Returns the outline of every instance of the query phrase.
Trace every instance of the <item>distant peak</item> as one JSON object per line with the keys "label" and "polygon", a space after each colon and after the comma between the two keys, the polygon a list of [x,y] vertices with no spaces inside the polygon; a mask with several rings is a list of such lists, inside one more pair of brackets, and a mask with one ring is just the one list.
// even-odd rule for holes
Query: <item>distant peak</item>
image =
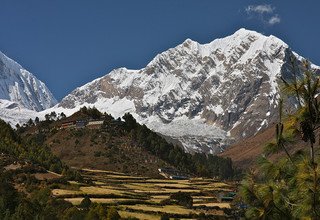
{"label": "distant peak", "polygon": [[241,28],[234,33],[239,33],[237,32],[242,33],[248,33],[252,32],[257,33],[256,31],[250,30],[245,28]]}
{"label": "distant peak", "polygon": [[258,32],[251,30],[246,29],[244,28],[240,28],[240,29],[236,31],[233,35],[238,36],[254,35],[257,36],[264,36],[264,35]]}
{"label": "distant peak", "polygon": [[7,56],[7,55],[0,51],[0,60],[7,66],[13,69],[21,69],[22,67],[21,65],[14,60]]}
{"label": "distant peak", "polygon": [[270,43],[275,43],[284,47],[288,47],[288,45],[279,38],[273,35],[265,35],[256,31],[250,30],[244,28],[240,28],[242,29],[237,30],[234,34],[229,37],[231,37],[235,39],[243,39],[253,37],[257,39],[262,39],[269,42]]}
{"label": "distant peak", "polygon": [[57,101],[49,90],[44,83],[39,80],[31,73],[25,69],[18,63],[4,54],[5,53],[0,52],[0,75],[5,76],[1,81],[0,86],[0,98],[6,100],[18,103],[22,106],[28,109],[38,111],[51,107],[58,102]]}
{"label": "distant peak", "polygon": [[189,38],[187,38],[181,45],[185,48],[187,48],[191,50],[197,50],[199,45],[199,43]]}
{"label": "distant peak", "polygon": [[230,36],[246,36],[251,35],[259,37],[266,37],[272,39],[277,39],[281,40],[279,38],[273,35],[269,35],[269,36],[258,32],[256,31],[250,30],[243,28],[241,28],[238,30],[232,35]]}
{"label": "distant peak", "polygon": [[198,44],[199,43],[189,38],[188,38],[181,44],[185,47],[191,48],[193,46],[197,46]]}
{"label": "distant peak", "polygon": [[188,44],[193,43],[197,43],[197,42],[189,38],[188,38],[182,43],[187,43]]}

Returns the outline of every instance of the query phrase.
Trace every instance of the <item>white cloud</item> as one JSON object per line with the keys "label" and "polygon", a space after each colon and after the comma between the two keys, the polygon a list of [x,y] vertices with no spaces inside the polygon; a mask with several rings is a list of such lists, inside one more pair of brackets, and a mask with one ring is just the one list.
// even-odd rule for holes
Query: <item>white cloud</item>
{"label": "white cloud", "polygon": [[252,12],[260,14],[269,13],[273,13],[273,12],[275,8],[274,8],[270,5],[265,4],[263,5],[251,5],[247,6],[245,10],[246,10],[247,13],[252,13]]}
{"label": "white cloud", "polygon": [[281,20],[279,16],[278,15],[274,15],[276,16],[272,16],[268,21],[268,24],[271,25],[273,25],[281,22]]}
{"label": "white cloud", "polygon": [[276,8],[269,4],[262,4],[258,5],[248,5],[245,9],[245,11],[249,17],[247,18],[252,19],[256,19],[260,20],[263,24],[272,26],[281,22],[281,19],[279,15],[277,14],[275,14]]}

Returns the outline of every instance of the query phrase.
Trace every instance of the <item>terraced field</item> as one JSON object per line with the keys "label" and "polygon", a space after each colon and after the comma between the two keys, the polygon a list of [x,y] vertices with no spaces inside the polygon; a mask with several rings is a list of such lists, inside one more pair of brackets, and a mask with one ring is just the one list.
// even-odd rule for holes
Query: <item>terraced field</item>
{"label": "terraced field", "polygon": [[[66,186],[62,186],[57,189],[53,189],[52,192],[55,197],[62,198],[70,202],[75,205],[79,205],[85,196],[89,196],[92,202],[101,203],[108,206],[116,206],[120,215],[124,218],[135,217],[139,219],[160,219],[161,215],[166,214],[172,218],[189,219],[197,218],[200,216],[223,219],[228,215],[226,214],[231,207],[230,203],[224,202],[220,202],[220,197],[225,194],[236,189],[232,183],[227,183],[217,182],[211,179],[170,180],[166,179],[153,179],[142,177],[129,176],[121,173],[110,172],[101,170],[82,170],[82,175],[92,183],[84,184],[72,181]],[[169,199],[172,194],[179,192],[189,192],[193,199],[193,204],[192,208],[188,208],[175,204],[168,204],[164,202]]]}

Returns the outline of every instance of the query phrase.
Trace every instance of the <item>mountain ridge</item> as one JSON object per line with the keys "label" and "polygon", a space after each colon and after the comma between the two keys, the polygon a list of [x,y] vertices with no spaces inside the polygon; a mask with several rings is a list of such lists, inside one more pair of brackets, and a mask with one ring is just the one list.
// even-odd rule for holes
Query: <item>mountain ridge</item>
{"label": "mountain ridge", "polygon": [[34,75],[25,69],[18,63],[0,52],[0,99],[11,101],[17,103],[21,107],[26,108],[30,110],[39,111],[49,108],[57,104],[57,101],[44,83],[36,78]]}
{"label": "mountain ridge", "polygon": [[[272,35],[265,36],[255,31],[246,30],[242,28],[231,35],[223,38],[216,39],[209,43],[203,45],[188,38],[176,47],[167,50],[157,55],[143,68],[139,70],[132,70],[125,68],[114,69],[109,73],[75,89],[56,105],[37,114],[41,117],[52,111],[63,112],[68,116],[84,106],[95,107],[101,111],[112,114],[114,118],[121,117],[128,112],[132,114],[139,123],[145,124],[153,130],[180,142],[187,152],[203,152],[216,154],[222,151],[231,143],[240,139],[251,136],[266,128],[277,119],[277,108],[281,82],[280,77],[290,80],[294,77],[290,64],[292,56],[296,58],[298,69],[297,75],[302,74],[301,56],[292,51],[286,43]],[[295,100],[288,100],[288,105],[294,107]]]}
{"label": "mountain ridge", "polygon": [[[140,70],[131,70],[124,68],[115,69],[108,74],[77,88],[63,99],[58,106],[67,109],[71,109],[83,105],[95,105],[98,109],[111,113],[114,117],[119,117],[127,112],[132,113],[138,121],[145,124],[152,129],[162,134],[178,139],[185,147],[186,151],[203,151],[211,153],[216,153],[223,150],[233,140],[253,135],[267,127],[277,116],[277,100],[279,96],[279,79],[281,75],[288,79],[293,77],[289,65],[289,57],[295,55],[286,43],[272,35],[265,36],[257,32],[244,29],[240,29],[230,36],[214,40],[206,44],[200,44],[190,39],[186,40],[177,46],[159,54]],[[257,120],[252,120],[253,116]]]}

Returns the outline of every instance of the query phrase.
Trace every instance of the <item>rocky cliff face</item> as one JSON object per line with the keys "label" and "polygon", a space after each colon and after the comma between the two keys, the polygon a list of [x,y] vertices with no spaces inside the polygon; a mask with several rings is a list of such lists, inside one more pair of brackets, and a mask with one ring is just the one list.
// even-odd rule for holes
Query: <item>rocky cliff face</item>
{"label": "rocky cliff face", "polygon": [[26,70],[19,64],[2,53],[0,51],[0,99],[5,100],[2,102],[10,101],[16,103],[17,107],[25,108],[30,110],[39,111],[49,108],[58,103],[44,83],[39,80],[32,74]]}
{"label": "rocky cliff face", "polygon": [[126,112],[132,113],[137,120],[160,133],[180,141],[187,151],[202,151],[210,153],[216,153],[223,150],[230,141],[253,135],[277,120],[277,108],[279,93],[280,76],[288,79],[292,77],[292,73],[290,65],[290,57],[294,56],[300,59],[284,42],[273,36],[265,36],[256,32],[243,29],[240,29],[232,35],[221,39],[217,39],[208,44],[202,45],[189,39],[181,44],[158,55],[144,68],[140,70],[129,70],[125,68],[116,69],[105,76],[76,89],[61,101],[59,108],[69,110],[85,105],[94,106],[101,110],[112,114],[116,117],[122,116]]}

